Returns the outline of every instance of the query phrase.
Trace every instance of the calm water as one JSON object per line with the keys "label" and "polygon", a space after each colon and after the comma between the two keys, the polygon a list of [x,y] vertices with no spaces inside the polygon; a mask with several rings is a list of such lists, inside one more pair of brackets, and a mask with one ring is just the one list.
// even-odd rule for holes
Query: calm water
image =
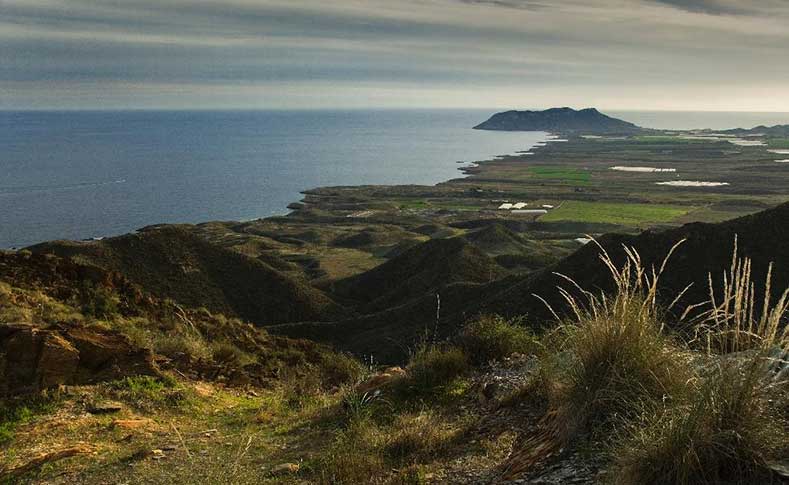
{"label": "calm water", "polygon": [[285,213],[287,204],[300,200],[300,190],[327,185],[434,183],[461,176],[456,160],[472,161],[528,149],[545,135],[540,133],[506,133],[473,131],[471,127],[485,119],[493,111],[431,111],[276,112],[0,112],[0,247],[19,247],[56,238],[78,239],[124,233],[150,224],[166,222],[201,222],[211,220],[243,220]]}
{"label": "calm water", "polygon": [[[369,184],[432,184],[459,176],[457,160],[474,161],[525,150],[544,137],[541,133],[480,132],[469,129],[497,110],[436,110],[432,111],[267,112],[0,112],[0,247],[18,247],[56,238],[80,239],[124,233],[153,223],[251,219],[287,212],[286,205],[301,198],[299,191],[317,186]],[[647,127],[675,129],[749,127],[761,124],[789,123],[789,113],[712,113],[628,111],[608,113]]]}

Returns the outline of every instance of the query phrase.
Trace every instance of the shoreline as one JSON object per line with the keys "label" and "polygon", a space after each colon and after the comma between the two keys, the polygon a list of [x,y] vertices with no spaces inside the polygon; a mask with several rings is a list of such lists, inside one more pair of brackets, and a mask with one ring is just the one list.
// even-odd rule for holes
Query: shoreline
{"label": "shoreline", "polygon": [[[290,202],[282,209],[282,213],[272,214],[267,216],[246,218],[218,219],[201,220],[197,222],[180,221],[172,222],[153,222],[127,231],[114,234],[107,234],[97,235],[75,239],[61,238],[48,239],[27,244],[0,248],[4,251],[19,251],[32,246],[58,241],[64,241],[86,243],[100,241],[104,239],[136,233],[150,227],[170,225],[198,225],[219,222],[232,222],[245,223],[274,218],[287,217],[299,210],[289,206],[304,203],[304,197],[294,201]],[[433,187],[466,178],[473,173],[466,171],[470,168],[476,168],[481,164],[494,160],[528,152],[519,147],[517,152],[509,154],[494,155],[487,159],[470,161],[454,161],[455,164],[465,164],[461,166],[456,166],[456,170],[461,173],[461,177],[454,177],[439,181],[433,184],[399,184],[395,185],[379,184],[344,185],[331,185],[317,186],[301,190],[297,193],[304,196],[313,191],[328,189],[354,187],[387,187],[408,186]],[[542,133],[544,138],[536,142],[527,150],[530,152],[537,148],[544,146],[546,136],[553,136],[548,132],[521,132],[524,133]]]}

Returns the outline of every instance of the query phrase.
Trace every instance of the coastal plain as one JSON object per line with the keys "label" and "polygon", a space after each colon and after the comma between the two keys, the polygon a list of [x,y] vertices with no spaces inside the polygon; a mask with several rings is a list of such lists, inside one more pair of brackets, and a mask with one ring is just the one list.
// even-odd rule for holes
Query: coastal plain
{"label": "coastal plain", "polygon": [[[717,222],[760,211],[784,202],[789,194],[789,169],[776,161],[782,157],[768,150],[787,142],[787,138],[717,136],[704,132],[662,132],[624,136],[587,136],[582,133],[549,138],[531,151],[461,166],[465,176],[432,186],[379,186],[325,187],[306,190],[302,201],[291,205],[290,215],[244,222],[214,222],[185,227],[210,241],[255,257],[276,256],[290,263],[289,270],[319,283],[348,277],[377,266],[411,246],[432,239],[464,235],[497,223],[527,240],[540,262],[530,265],[514,265],[509,270],[526,271],[547,265],[577,248],[587,235],[596,236],[608,232],[635,233],[645,229],[668,228],[691,222]],[[523,210],[498,209],[503,203],[527,203]],[[715,186],[693,186],[695,182],[720,183]],[[637,167],[635,171],[620,170],[624,167]]]}

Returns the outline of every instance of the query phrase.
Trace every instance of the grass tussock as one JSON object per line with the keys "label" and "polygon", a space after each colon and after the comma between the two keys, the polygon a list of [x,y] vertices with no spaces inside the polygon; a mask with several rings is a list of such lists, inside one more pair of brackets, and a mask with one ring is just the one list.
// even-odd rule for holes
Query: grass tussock
{"label": "grass tussock", "polygon": [[765,467],[770,458],[788,450],[785,440],[788,429],[770,406],[770,384],[754,360],[747,362],[728,362],[710,370],[692,386],[694,393],[687,399],[633,422],[626,430],[626,436],[614,451],[617,482],[622,484],[661,483],[685,484],[734,482],[745,483],[770,479]]}
{"label": "grass tussock", "polygon": [[[624,484],[657,483],[695,484],[700,483],[753,483],[771,479],[770,462],[787,455],[787,370],[789,350],[785,318],[789,304],[786,291],[776,302],[770,302],[770,272],[762,289],[751,279],[751,261],[737,257],[736,244],[730,272],[724,276],[720,291],[709,277],[710,300],[689,309],[707,308],[695,320],[696,338],[686,344],[671,336],[664,325],[665,315],[655,303],[659,279],[666,262],[657,270],[645,271],[636,252],[626,247],[627,261],[618,269],[604,251],[601,256],[618,286],[616,294],[598,297],[575,286],[574,293],[561,290],[576,317],[549,335],[542,377],[550,405],[556,412],[563,439],[570,440],[589,431],[609,445],[613,482]],[[766,296],[758,304],[755,297],[760,288]]]}
{"label": "grass tussock", "polygon": [[389,421],[381,416],[364,416],[351,420],[345,429],[339,433],[331,448],[313,465],[313,474],[319,483],[333,484],[382,483],[423,483],[423,475],[421,466],[445,455],[463,434],[463,428],[432,411],[425,409],[418,411],[395,414]]}
{"label": "grass tussock", "polygon": [[722,293],[717,293],[710,276],[708,309],[697,323],[702,350],[697,378],[688,384],[690,391],[685,398],[630,427],[628,435],[616,450],[616,466],[621,483],[631,484],[649,482],[688,484],[729,482],[748,483],[770,480],[769,463],[789,454],[788,434],[789,385],[785,376],[789,361],[789,341],[784,320],[788,307],[786,290],[775,304],[770,302],[771,266],[762,289],[766,295],[760,307],[755,302],[756,286],[752,276],[750,259],[737,257],[736,242],[730,272],[723,278]]}
{"label": "grass tussock", "polygon": [[688,378],[687,356],[663,331],[661,313],[655,302],[660,271],[645,272],[636,253],[628,250],[628,259],[621,268],[617,268],[605,252],[600,256],[609,269],[617,287],[617,292],[612,296],[597,296],[582,290],[584,298],[574,296],[566,290],[561,290],[575,314],[575,319],[562,325],[546,339],[549,350],[543,366],[544,380],[551,403],[558,413],[564,439],[568,440],[579,433],[596,430],[628,416],[649,402],[662,402],[682,393],[684,385]]}
{"label": "grass tussock", "polygon": [[500,360],[516,353],[527,354],[535,352],[539,347],[539,340],[523,325],[523,319],[508,319],[495,315],[484,315],[475,321],[465,326],[459,337],[459,345],[466,353],[474,364],[483,364],[495,360]]}
{"label": "grass tussock", "polygon": [[428,391],[451,383],[461,376],[468,372],[470,367],[468,357],[462,349],[455,347],[447,347],[436,345],[423,345],[413,354],[406,369],[407,375],[404,384],[423,391]]}

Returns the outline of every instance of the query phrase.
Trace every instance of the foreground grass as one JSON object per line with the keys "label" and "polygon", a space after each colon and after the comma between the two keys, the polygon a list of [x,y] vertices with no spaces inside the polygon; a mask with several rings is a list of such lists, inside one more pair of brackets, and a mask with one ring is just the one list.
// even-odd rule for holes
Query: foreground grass
{"label": "foreground grass", "polygon": [[[723,293],[714,294],[711,279],[709,308],[693,322],[699,336],[687,344],[669,336],[655,298],[662,269],[648,272],[641,267],[638,254],[628,249],[628,262],[618,269],[604,253],[602,257],[617,284],[617,293],[602,298],[586,292],[583,298],[565,294],[575,317],[549,336],[550,351],[543,357],[543,385],[557,417],[558,438],[564,445],[588,438],[609,450],[610,475],[615,483],[629,484],[652,483],[694,484],[699,483],[764,483],[775,479],[768,465],[787,456],[789,435],[787,382],[780,377],[789,347],[789,334],[783,321],[789,307],[789,290],[776,302],[755,302],[750,261],[734,257],[731,271],[723,281]],[[770,273],[764,288],[770,293]]]}

